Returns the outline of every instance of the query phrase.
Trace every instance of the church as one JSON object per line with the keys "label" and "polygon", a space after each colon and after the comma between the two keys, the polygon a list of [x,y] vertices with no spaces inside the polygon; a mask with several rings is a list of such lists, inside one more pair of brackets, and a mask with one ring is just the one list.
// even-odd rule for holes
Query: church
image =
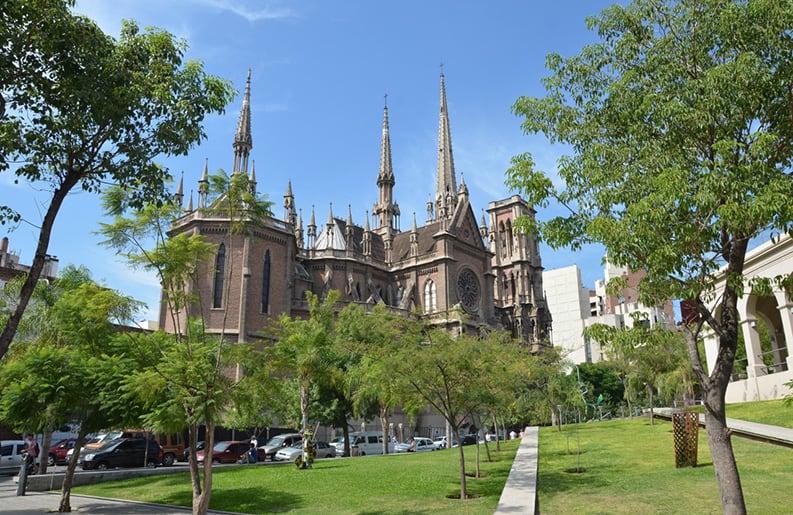
{"label": "church", "polygon": [[[223,333],[238,342],[254,342],[264,337],[261,331],[282,314],[297,317],[308,317],[306,292],[311,291],[322,300],[332,288],[341,292],[340,304],[359,303],[368,308],[380,303],[400,312],[416,314],[428,323],[457,334],[480,331],[486,328],[508,331],[535,350],[551,342],[551,319],[543,291],[541,259],[537,237],[517,231],[514,221],[519,217],[535,217],[535,211],[518,195],[490,202],[478,222],[464,179],[458,183],[454,163],[443,72],[440,77],[440,110],[437,148],[436,191],[430,193],[426,221],[420,226],[414,214],[409,230],[400,230],[400,210],[396,198],[397,178],[393,170],[387,104],[383,110],[382,137],[379,171],[372,179],[372,193],[377,199],[362,224],[354,222],[350,209],[340,217],[330,211],[318,221],[312,205],[306,225],[290,180],[284,177],[283,218],[273,216],[246,220],[247,236],[228,234],[229,219],[208,208],[208,164],[198,185],[198,203],[194,210],[192,193],[182,216],[173,223],[169,237],[185,233],[202,235],[218,247],[213,261],[200,266],[192,292],[197,297],[195,313],[203,317],[208,332]],[[233,146],[233,174],[246,174],[255,192],[255,168],[249,165],[252,146],[249,71]],[[174,331],[176,322],[167,315],[164,301],[160,309],[160,329]],[[183,205],[182,183],[177,190],[177,201]]]}

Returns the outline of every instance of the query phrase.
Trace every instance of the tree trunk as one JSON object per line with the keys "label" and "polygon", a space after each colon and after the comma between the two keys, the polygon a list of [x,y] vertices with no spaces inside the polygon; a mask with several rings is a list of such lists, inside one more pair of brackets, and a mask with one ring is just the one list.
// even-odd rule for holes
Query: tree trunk
{"label": "tree trunk", "polygon": [[49,449],[52,444],[52,424],[50,423],[45,431],[42,436],[41,449],[39,455],[39,466],[38,473],[42,475],[47,473],[49,454]]}
{"label": "tree trunk", "polygon": [[52,199],[42,222],[34,258],[22,287],[15,307],[8,319],[5,326],[0,333],[0,359],[5,355],[16,333],[19,324],[40,277],[45,263],[52,230],[58,212],[66,196],[81,177],[79,173],[69,172],[65,177],[60,187],[54,191]]}
{"label": "tree trunk", "polygon": [[459,427],[453,427],[453,433],[459,444],[458,446],[461,476],[460,477],[460,499],[463,500],[467,499],[467,489],[465,468],[464,447],[460,438],[459,431]]}
{"label": "tree trunk", "polygon": [[212,490],[212,468],[213,464],[212,457],[212,452],[214,445],[214,424],[207,422],[206,427],[206,437],[205,441],[203,470],[204,474],[202,491],[196,496],[194,491],[193,504],[193,515],[205,515],[208,513]]}
{"label": "tree trunk", "polygon": [[648,395],[650,406],[650,421],[651,425],[654,425],[654,405],[653,392],[653,388],[651,384],[647,384],[648,391]]}
{"label": "tree trunk", "polygon": [[196,454],[196,445],[198,434],[198,424],[191,423],[188,428],[189,444],[188,464],[190,472],[191,478],[193,505],[197,504],[196,499],[198,499],[201,493],[201,481]]}
{"label": "tree trunk", "polygon": [[389,422],[388,409],[382,405],[380,408],[380,414],[381,430],[384,436],[383,439],[383,445],[382,454],[384,455],[389,454],[389,444],[391,440],[391,436],[388,429],[389,427]]}
{"label": "tree trunk", "polygon": [[70,499],[70,493],[73,482],[74,473],[79,459],[79,455],[83,445],[87,431],[81,423],[81,427],[79,431],[72,456],[68,464],[64,477],[62,487],[62,492],[58,510],[59,513],[66,513],[71,512]]}
{"label": "tree trunk", "polygon": [[723,514],[728,515],[746,515],[746,510],[740,478],[731,443],[731,433],[726,424],[724,395],[717,392],[707,392],[705,417],[707,437],[721,497]]}

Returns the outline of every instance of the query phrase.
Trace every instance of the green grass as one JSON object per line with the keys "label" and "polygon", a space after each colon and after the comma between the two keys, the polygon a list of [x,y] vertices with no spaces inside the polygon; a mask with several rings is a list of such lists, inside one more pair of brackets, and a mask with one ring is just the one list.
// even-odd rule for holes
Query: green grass
{"label": "green grass", "polygon": [[[699,431],[698,466],[676,469],[674,463],[674,447],[671,423],[657,419],[652,427],[646,417],[568,426],[560,433],[551,428],[540,428],[538,490],[541,513],[612,514],[652,514],[685,513],[689,515],[722,513],[720,498],[704,429]],[[793,491],[790,487],[790,472],[793,468],[793,449],[733,437],[732,441],[738,464],[748,513],[789,514],[793,505]]]}
{"label": "green grass", "polygon": [[[447,496],[459,496],[460,485],[458,449],[377,457],[317,460],[312,470],[296,470],[292,464],[216,468],[213,474],[213,487],[210,509],[254,514],[280,512],[299,513],[366,514],[493,514],[508,476],[518,444],[516,440],[502,443],[502,452],[495,452],[495,444],[490,446],[494,461],[486,463],[483,446],[481,458],[482,478],[467,477],[467,491],[476,498],[461,501]],[[188,473],[183,473],[92,485],[75,488],[74,493],[184,506],[191,506],[191,491]],[[465,449],[467,473],[474,472],[475,447],[468,445]]]}
{"label": "green grass", "polygon": [[[483,478],[468,478],[468,492],[477,497],[464,501],[447,498],[459,493],[458,455],[455,450],[405,455],[317,461],[313,470],[297,471],[290,465],[218,468],[213,475],[214,485],[210,509],[249,513],[409,514],[492,514],[495,510],[517,447],[517,441],[508,441],[490,464],[482,458]],[[699,432],[698,467],[675,469],[672,424],[658,418],[652,427],[646,417],[566,426],[561,434],[553,428],[540,428],[538,490],[540,511],[544,514],[629,514],[684,513],[692,515],[721,513],[720,498],[704,429]],[[793,449],[733,437],[748,512],[769,515],[791,513],[793,490],[789,485],[793,461]],[[187,506],[191,503],[189,478],[186,473],[74,488],[75,493]],[[779,401],[727,405],[728,417],[793,427],[793,410]],[[473,472],[475,447],[465,447],[468,473]]]}

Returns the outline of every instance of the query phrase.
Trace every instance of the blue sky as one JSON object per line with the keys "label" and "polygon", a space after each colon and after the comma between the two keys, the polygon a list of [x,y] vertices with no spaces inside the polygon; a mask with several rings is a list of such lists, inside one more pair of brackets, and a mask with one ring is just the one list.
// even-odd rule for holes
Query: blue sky
{"label": "blue sky", "polygon": [[[410,0],[389,3],[367,0],[314,0],[273,2],[266,0],[78,0],[75,10],[95,20],[107,34],[118,37],[122,18],[162,28],[187,41],[187,58],[202,60],[207,72],[229,79],[240,93],[223,116],[210,117],[204,125],[209,138],[186,157],[159,159],[178,178],[183,171],[186,196],[196,186],[206,157],[211,171],[230,169],[233,161],[232,145],[248,68],[252,70],[251,96],[253,151],[259,190],[275,202],[275,215],[283,216],[282,200],[289,179],[306,223],[314,204],[318,221],[326,219],[331,201],[334,215],[344,217],[350,204],[354,222],[361,225],[377,197],[376,177],[378,172],[384,93],[388,101],[396,199],[402,211],[401,229],[409,229],[414,211],[420,224],[425,220],[427,195],[434,193],[439,104],[439,78],[441,62],[445,76],[456,171],[465,178],[477,219],[488,202],[514,194],[504,186],[504,174],[513,155],[529,151],[542,169],[552,172],[563,149],[549,145],[543,136],[525,136],[510,108],[520,95],[542,96],[545,56],[552,51],[570,57],[597,37],[586,28],[585,18],[609,6],[613,1],[585,0],[528,1]],[[98,196],[81,192],[67,198],[57,221],[48,253],[58,256],[61,265],[86,265],[97,280],[147,303],[150,309],[141,318],[156,319],[159,289],[155,277],[131,270],[98,243],[97,228],[102,216]],[[27,221],[9,232],[6,225],[0,231],[10,239],[10,250],[20,255],[23,263],[31,262],[46,197],[35,184],[14,184],[11,173],[0,174],[3,201],[20,210]],[[583,283],[590,287],[602,274],[602,249],[591,248],[575,253],[541,247],[543,265],[547,270],[577,264],[582,270]],[[538,218],[548,218],[553,212],[540,210]]]}

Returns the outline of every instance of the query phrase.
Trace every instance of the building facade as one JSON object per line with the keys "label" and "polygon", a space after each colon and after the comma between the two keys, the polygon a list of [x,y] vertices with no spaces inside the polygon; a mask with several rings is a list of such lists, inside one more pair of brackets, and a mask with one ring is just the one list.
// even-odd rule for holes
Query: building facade
{"label": "building facade", "polygon": [[[196,306],[210,332],[222,332],[242,343],[262,339],[263,329],[281,314],[297,317],[308,316],[306,293],[310,291],[323,299],[331,289],[341,291],[341,303],[384,304],[395,310],[419,314],[424,320],[458,334],[488,328],[506,329],[535,349],[550,340],[551,320],[543,293],[541,260],[536,236],[515,229],[515,220],[521,216],[534,216],[535,211],[517,196],[489,203],[478,222],[464,180],[456,178],[443,73],[440,78],[440,109],[435,190],[428,201],[426,222],[419,225],[414,214],[409,230],[400,230],[400,210],[396,198],[397,177],[392,166],[388,107],[384,105],[380,159],[377,176],[372,178],[372,190],[378,198],[362,222],[353,219],[351,206],[343,216],[337,216],[330,201],[327,216],[318,216],[312,205],[306,225],[290,180],[284,177],[283,218],[273,216],[246,220],[248,237],[228,234],[229,218],[209,208],[207,163],[198,186],[198,201],[195,210],[191,194],[182,217],[175,222],[169,235],[200,234],[219,247],[213,262],[202,264],[192,291],[197,299]],[[250,71],[234,141],[233,173],[247,175],[254,190],[257,176],[251,161],[252,137],[250,130]],[[160,311],[160,328],[175,332],[182,321],[168,318],[163,302]],[[181,183],[177,192],[178,201],[183,203]]]}

